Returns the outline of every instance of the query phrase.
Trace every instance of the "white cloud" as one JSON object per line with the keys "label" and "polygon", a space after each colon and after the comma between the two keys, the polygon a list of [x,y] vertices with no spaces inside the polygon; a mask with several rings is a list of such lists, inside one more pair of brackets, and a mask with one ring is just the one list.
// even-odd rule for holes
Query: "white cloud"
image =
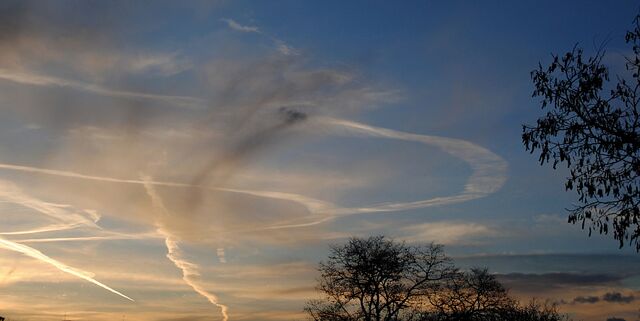
{"label": "white cloud", "polygon": [[284,43],[280,43],[277,47],[278,51],[284,55],[286,56],[297,55],[300,53],[294,48]]}
{"label": "white cloud", "polygon": [[433,242],[446,245],[461,244],[467,244],[471,243],[479,238],[493,236],[497,235],[497,231],[487,226],[475,223],[450,222],[445,221],[443,222],[423,223],[402,228],[402,231],[408,235],[404,239],[411,242]]}
{"label": "white cloud", "polygon": [[260,32],[258,28],[254,26],[250,26],[242,25],[236,22],[235,20],[227,18],[223,18],[225,19],[220,19],[228,25],[228,27],[234,30],[242,32],[251,32],[258,33]]}

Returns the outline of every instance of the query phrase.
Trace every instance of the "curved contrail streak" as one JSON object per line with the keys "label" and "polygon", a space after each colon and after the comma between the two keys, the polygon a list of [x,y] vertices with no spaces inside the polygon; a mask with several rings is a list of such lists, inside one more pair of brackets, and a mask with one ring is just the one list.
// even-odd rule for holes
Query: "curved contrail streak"
{"label": "curved contrail streak", "polygon": [[[473,170],[462,191],[456,195],[436,197],[409,202],[390,202],[358,207],[342,207],[330,202],[316,199],[299,194],[273,191],[226,188],[175,182],[152,181],[148,176],[137,179],[126,179],[82,174],[74,172],[0,163],[0,169],[104,182],[143,185],[161,219],[169,214],[154,186],[193,188],[243,194],[272,199],[294,202],[305,207],[312,216],[250,230],[267,230],[305,227],[320,224],[341,216],[379,212],[393,212],[463,202],[487,196],[500,189],[506,180],[507,163],[500,157],[487,149],[464,140],[409,133],[377,127],[351,121],[326,117],[314,117],[306,122],[324,128],[344,130],[330,133],[335,134],[357,135],[414,142],[434,146],[466,162]],[[60,205],[43,202],[25,194],[13,183],[0,180],[0,196],[13,203],[18,203],[64,223],[56,224],[28,231],[1,232],[0,235],[18,235],[68,229],[84,226],[101,229],[96,223],[98,217],[89,218],[72,210],[68,210],[66,205]],[[199,274],[197,265],[184,259],[175,237],[160,223],[156,223],[158,233],[164,238],[167,249],[167,256],[182,272],[184,282],[196,292],[220,309],[224,321],[228,321],[228,307],[220,303],[217,296],[203,288],[197,282]],[[55,260],[32,248],[19,243],[0,238],[0,247],[19,252],[52,265],[65,272],[83,279],[132,301],[129,297],[95,280],[90,273],[75,269]],[[111,235],[89,237],[24,239],[23,243],[76,241],[88,241],[92,240],[136,238],[135,236]]]}
{"label": "curved contrail streak", "polygon": [[456,195],[433,198],[409,202],[390,202],[361,207],[340,207],[328,202],[314,199],[301,195],[289,193],[231,189],[220,189],[222,190],[296,202],[305,206],[311,213],[320,214],[318,218],[313,220],[305,219],[295,221],[300,223],[293,222],[269,226],[261,229],[276,229],[306,227],[323,223],[339,216],[367,213],[401,211],[463,202],[484,197],[493,193],[503,186],[507,176],[507,162],[499,156],[487,149],[464,140],[436,136],[415,134],[377,127],[351,121],[326,117],[317,117],[311,120],[312,124],[343,129],[350,133],[374,137],[416,142],[437,147],[452,155],[465,161],[472,168],[472,174],[467,181],[463,191]]}
{"label": "curved contrail streak", "polygon": [[126,179],[89,175],[72,172],[0,163],[0,169],[4,169],[106,182],[174,187],[188,187],[230,192],[295,202],[304,206],[313,214],[319,215],[321,218],[310,221],[306,218],[303,222],[268,226],[263,229],[274,229],[304,227],[319,224],[339,216],[378,212],[393,212],[463,202],[484,197],[493,193],[503,186],[507,176],[507,162],[499,156],[487,149],[464,140],[436,136],[415,134],[367,125],[362,123],[326,117],[317,117],[307,120],[313,125],[345,130],[350,135],[359,135],[416,142],[437,147],[450,154],[465,161],[471,167],[472,172],[462,192],[455,195],[432,198],[410,202],[390,202],[360,207],[341,207],[335,204],[294,193],[213,187],[175,182],[147,181],[136,179]]}

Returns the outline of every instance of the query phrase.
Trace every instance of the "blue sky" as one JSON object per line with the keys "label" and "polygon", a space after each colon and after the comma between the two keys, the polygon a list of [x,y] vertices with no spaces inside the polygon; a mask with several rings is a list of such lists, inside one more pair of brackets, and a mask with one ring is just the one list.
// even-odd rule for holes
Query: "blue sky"
{"label": "blue sky", "polygon": [[[525,152],[520,139],[522,123],[533,123],[542,113],[532,94],[529,72],[579,43],[589,54],[606,41],[606,62],[614,73],[623,71],[623,56],[631,51],[623,39],[639,7],[636,2],[561,1],[512,2],[248,1],[136,2],[8,2],[0,4],[0,206],[2,214],[0,237],[0,314],[25,320],[47,320],[68,314],[69,319],[111,319],[125,315],[128,320],[224,320],[300,320],[305,300],[315,298],[316,264],[328,254],[328,245],[344,242],[348,237],[381,234],[412,243],[439,242],[462,267],[487,266],[523,301],[535,296],[560,303],[560,310],[587,321],[618,317],[636,321],[640,284],[640,258],[631,248],[620,249],[611,236],[592,235],[566,222],[566,209],[575,201],[575,194],[564,191],[565,170],[539,166],[536,157]],[[612,301],[612,293],[629,300]]]}

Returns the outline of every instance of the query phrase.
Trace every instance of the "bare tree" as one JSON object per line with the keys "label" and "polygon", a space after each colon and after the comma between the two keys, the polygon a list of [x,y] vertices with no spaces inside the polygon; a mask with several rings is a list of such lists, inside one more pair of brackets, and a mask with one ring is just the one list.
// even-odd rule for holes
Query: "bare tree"
{"label": "bare tree", "polygon": [[509,296],[506,289],[485,269],[474,269],[463,271],[456,269],[449,258],[445,256],[442,246],[436,245],[412,246],[387,239],[381,235],[364,239],[352,238],[344,245],[331,247],[329,258],[318,267],[321,273],[318,288],[325,298],[308,302],[305,309],[311,320],[316,321],[505,321],[509,320],[536,321],[558,321],[569,320],[557,312],[554,305],[541,305],[536,302],[523,306]]}
{"label": "bare tree", "polygon": [[633,55],[628,57],[626,66],[628,73],[617,76],[615,84],[609,83],[609,70],[602,62],[604,51],[599,49],[593,57],[584,57],[582,49],[576,48],[562,56],[554,55],[552,63],[547,67],[541,66],[531,74],[535,88],[533,96],[541,98],[542,109],[549,107],[546,115],[538,119],[535,126],[523,126],[522,139],[526,149],[533,153],[538,151],[540,164],[552,163],[554,168],[560,163],[566,164],[570,172],[565,185],[566,189],[577,191],[579,203],[569,210],[569,223],[581,222],[585,229],[585,221],[589,221],[589,235],[593,228],[600,233],[607,234],[612,226],[613,237],[620,242],[620,248],[627,241],[640,251],[640,109],[640,15],[635,18],[633,30],[627,32],[626,40],[632,47]]}
{"label": "bare tree", "polygon": [[517,310],[518,302],[509,297],[506,289],[496,280],[495,276],[489,274],[487,269],[474,268],[469,271],[463,272],[457,272],[447,279],[439,290],[438,295],[430,297],[430,302],[434,310],[432,320],[446,321],[487,320],[506,320],[505,316]]}
{"label": "bare tree", "polygon": [[376,236],[365,239],[353,238],[344,246],[333,246],[328,260],[320,264],[321,277],[318,289],[326,296],[325,300],[310,301],[305,309],[314,321],[339,320],[388,321],[417,319],[426,300],[453,271],[451,261],[445,256],[441,246],[432,244],[427,246],[409,246],[403,243],[397,243],[380,236]]}

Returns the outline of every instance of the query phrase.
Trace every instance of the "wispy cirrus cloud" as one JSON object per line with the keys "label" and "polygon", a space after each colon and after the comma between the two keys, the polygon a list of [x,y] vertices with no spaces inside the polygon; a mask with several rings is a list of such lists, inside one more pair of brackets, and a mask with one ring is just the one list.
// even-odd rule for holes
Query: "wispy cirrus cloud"
{"label": "wispy cirrus cloud", "polygon": [[6,80],[22,84],[37,86],[54,87],[65,87],[106,96],[133,99],[139,99],[155,101],[161,101],[178,106],[196,108],[201,108],[204,103],[204,99],[184,96],[174,96],[158,94],[137,92],[111,89],[100,85],[77,81],[51,76],[42,75],[26,72],[6,70],[0,69],[0,79]]}
{"label": "wispy cirrus cloud", "polygon": [[[104,273],[106,266],[90,270],[127,293],[136,293],[136,306],[118,306],[117,312],[127,311],[141,320],[161,319],[151,311],[162,311],[164,318],[210,317],[212,304],[227,318],[227,308],[235,319],[281,319],[288,314],[283,311],[313,292],[314,266],[307,257],[289,265],[278,262],[293,249],[347,236],[349,232],[331,230],[333,220],[361,220],[364,227],[370,213],[399,213],[422,208],[455,204],[485,197],[500,189],[506,179],[507,161],[488,149],[463,139],[409,133],[355,121],[364,112],[400,101],[407,93],[392,86],[379,85],[349,69],[316,64],[311,57],[263,28],[224,18],[225,27],[235,31],[224,35],[271,43],[269,47],[249,45],[246,53],[230,46],[189,54],[194,44],[180,43],[179,48],[147,48],[134,42],[126,49],[91,27],[84,37],[74,35],[58,43],[50,41],[55,33],[32,25],[2,44],[6,50],[0,59],[0,90],[8,89],[0,110],[36,129],[27,134],[50,143],[44,157],[14,157],[10,163],[0,163],[1,175],[14,179],[19,191],[33,190],[66,204],[40,210],[61,210],[62,224],[45,224],[29,229],[2,230],[9,241],[26,252],[33,247],[58,250],[72,258],[81,244],[86,255],[114,258],[134,276],[120,272]],[[464,178],[451,194],[419,195],[409,200],[383,199],[383,203],[362,198],[355,202],[335,196],[388,183],[371,170],[359,177],[345,168],[323,168],[322,159],[339,156],[325,144],[347,139],[409,144],[445,155],[468,167],[471,176]],[[403,230],[408,236],[455,244],[494,233],[489,226],[450,221]],[[82,233],[65,231],[75,209],[93,208],[98,212],[77,211],[98,226],[83,225]],[[20,139],[20,150],[38,149],[42,146]],[[274,307],[254,307],[257,300]],[[288,165],[308,164],[293,171]],[[100,225],[91,213],[101,213]],[[111,265],[96,259],[91,265]],[[128,225],[141,224],[139,233]],[[254,291],[251,283],[265,285]],[[138,178],[140,173],[149,173],[149,177]],[[142,277],[149,269],[154,276]],[[93,253],[105,250],[109,256]],[[36,252],[28,252],[44,261]]]}
{"label": "wispy cirrus cloud", "polygon": [[259,29],[258,27],[254,26],[243,25],[239,23],[232,19],[224,18],[220,20],[225,22],[229,28],[236,31],[248,33],[256,33],[261,34],[270,39],[274,43],[276,50],[280,53],[285,56],[296,56],[300,54],[299,50],[288,44],[284,41],[276,37],[266,33]]}
{"label": "wispy cirrus cloud", "polygon": [[220,20],[224,22],[225,22],[229,28],[230,28],[237,31],[243,32],[247,32],[260,33],[260,31],[257,27],[253,26],[243,25],[230,18],[224,18]]}
{"label": "wispy cirrus cloud", "polygon": [[472,244],[480,239],[499,235],[496,230],[488,226],[476,223],[469,223],[453,221],[445,221],[443,222],[435,222],[425,223],[404,227],[401,230],[408,235],[402,238],[411,242],[433,242],[446,245],[450,245],[463,244],[468,245]]}

